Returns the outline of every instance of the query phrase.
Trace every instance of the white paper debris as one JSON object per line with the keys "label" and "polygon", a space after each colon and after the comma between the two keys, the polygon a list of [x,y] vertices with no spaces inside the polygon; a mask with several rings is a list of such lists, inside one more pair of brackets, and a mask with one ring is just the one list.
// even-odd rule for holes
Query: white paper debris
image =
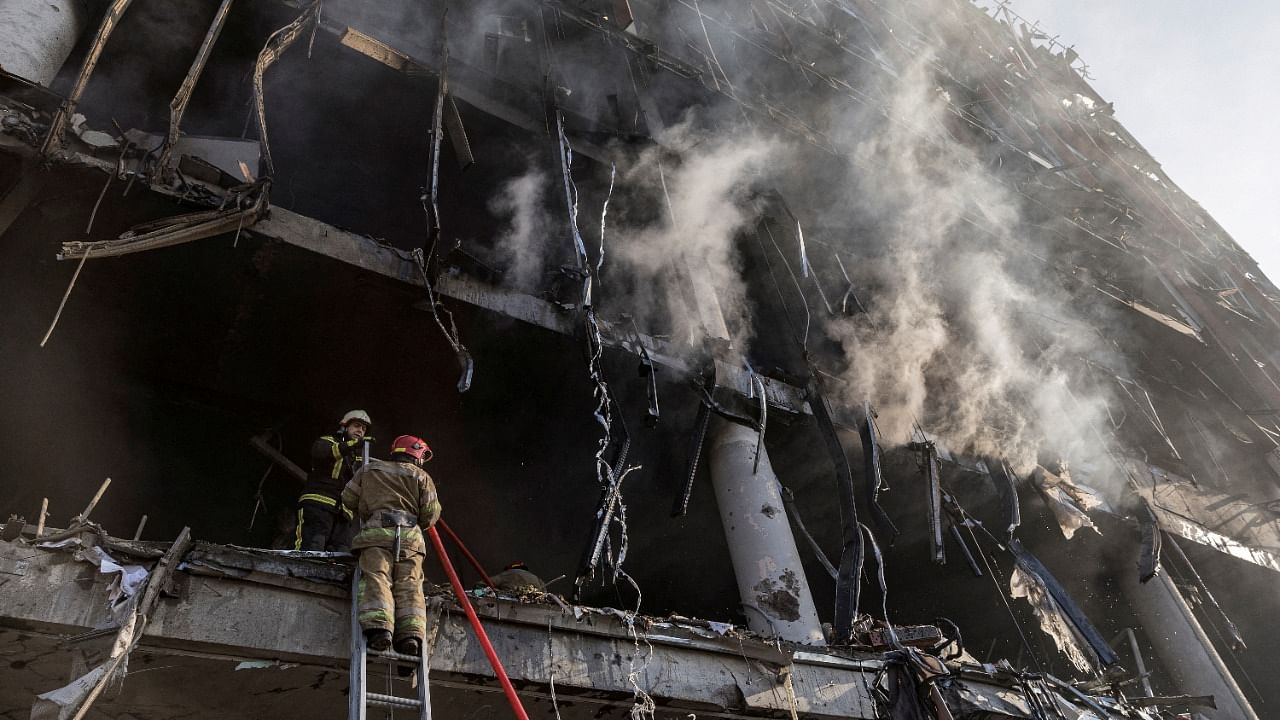
{"label": "white paper debris", "polygon": [[725,623],[712,621],[708,621],[709,628],[718,635],[724,636],[732,631],[734,626],[730,623]]}
{"label": "white paper debris", "polygon": [[72,717],[77,709],[97,683],[105,671],[105,666],[99,666],[62,687],[39,695],[31,708],[30,720],[67,720]]}
{"label": "white paper debris", "polygon": [[145,581],[149,573],[147,569],[141,565],[125,564],[120,564],[100,547],[94,546],[76,552],[77,558],[96,565],[102,574],[118,574],[113,583],[110,590],[109,601],[111,606],[115,606],[123,601],[133,597]]}
{"label": "white paper debris", "polygon": [[250,661],[242,661],[237,664],[233,671],[252,669],[265,669],[274,667],[283,670],[298,667],[297,663],[283,663],[278,660],[254,660]]}

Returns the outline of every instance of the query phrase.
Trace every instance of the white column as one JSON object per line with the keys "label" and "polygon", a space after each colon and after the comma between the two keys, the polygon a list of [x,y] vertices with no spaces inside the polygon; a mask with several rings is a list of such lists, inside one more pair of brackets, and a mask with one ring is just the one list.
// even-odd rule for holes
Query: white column
{"label": "white column", "polygon": [[70,54],[86,25],[89,16],[82,0],[0,0],[0,67],[10,73],[45,86],[51,83]]}
{"label": "white column", "polygon": [[750,428],[716,417],[709,431],[710,471],[724,530],[749,627],[755,632],[793,642],[815,645],[825,644],[818,616],[780,493],[778,481],[762,446],[758,469],[754,467],[758,434]]}
{"label": "white column", "polygon": [[1180,692],[1189,695],[1214,695],[1218,709],[1194,708],[1196,713],[1215,720],[1259,720],[1257,716],[1200,624],[1163,568],[1154,579],[1142,585],[1131,572],[1123,578],[1122,588],[1163,666],[1169,671]]}

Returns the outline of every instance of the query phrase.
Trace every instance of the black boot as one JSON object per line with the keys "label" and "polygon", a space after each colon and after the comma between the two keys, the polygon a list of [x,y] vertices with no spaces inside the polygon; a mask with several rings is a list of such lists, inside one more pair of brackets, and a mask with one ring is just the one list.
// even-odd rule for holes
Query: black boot
{"label": "black boot", "polygon": [[415,637],[404,637],[396,640],[394,645],[396,652],[406,655],[417,657],[421,654],[421,640]]}
{"label": "black boot", "polygon": [[[410,656],[417,658],[421,655],[422,647],[421,640],[415,637],[400,638],[395,641],[394,648],[397,653]],[[403,665],[398,668],[398,675],[401,677],[408,677],[412,675],[417,668]]]}
{"label": "black boot", "polygon": [[392,634],[389,630],[383,629],[372,629],[364,631],[367,646],[369,650],[380,652],[384,652],[390,648],[392,644]]}

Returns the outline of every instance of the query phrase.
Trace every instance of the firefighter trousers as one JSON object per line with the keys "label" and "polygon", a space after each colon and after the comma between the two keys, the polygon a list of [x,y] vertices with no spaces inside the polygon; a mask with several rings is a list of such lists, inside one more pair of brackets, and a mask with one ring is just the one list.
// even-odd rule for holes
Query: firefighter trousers
{"label": "firefighter trousers", "polygon": [[336,510],[310,502],[303,502],[298,505],[296,530],[293,549],[312,551],[344,551],[350,547],[350,525],[345,517]]}
{"label": "firefighter trousers", "polygon": [[363,630],[383,629],[392,631],[395,640],[411,638],[425,639],[426,619],[425,601],[423,590],[422,554],[402,551],[400,559],[394,560],[392,549],[374,546],[358,550],[359,566],[362,574],[358,588],[358,620]]}

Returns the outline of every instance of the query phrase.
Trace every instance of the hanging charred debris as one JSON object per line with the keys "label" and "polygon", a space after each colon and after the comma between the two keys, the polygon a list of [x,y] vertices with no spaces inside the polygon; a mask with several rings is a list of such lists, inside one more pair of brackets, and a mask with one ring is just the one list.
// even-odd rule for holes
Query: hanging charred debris
{"label": "hanging charred debris", "polygon": [[[1075,51],[1010,5],[956,0],[268,0],[49,0],[0,6],[0,286],[11,312],[0,323],[0,401],[15,425],[0,492],[1,718],[337,717],[367,695],[424,718],[517,712],[557,717],[1026,718],[1255,718],[1280,699],[1271,671],[1280,653],[1280,290],[1114,117]],[[301,485],[317,470],[312,443],[348,408],[360,407],[375,458],[402,432],[427,438],[448,541],[473,589],[447,581],[446,545],[428,563],[422,673],[348,676],[353,561],[339,537],[326,551],[304,550]]]}

